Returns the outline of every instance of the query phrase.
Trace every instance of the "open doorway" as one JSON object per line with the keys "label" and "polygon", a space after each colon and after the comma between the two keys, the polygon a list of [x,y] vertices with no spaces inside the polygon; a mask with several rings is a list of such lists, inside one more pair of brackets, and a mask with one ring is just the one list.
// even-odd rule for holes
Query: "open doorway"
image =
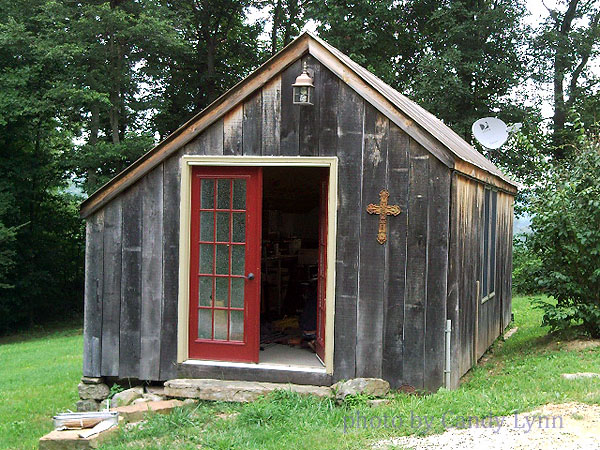
{"label": "open doorway", "polygon": [[324,285],[327,218],[327,182],[328,170],[319,168],[277,167],[264,167],[263,173],[262,246],[261,271],[260,342],[259,362],[264,363],[305,366],[319,368],[323,367],[325,306]]}

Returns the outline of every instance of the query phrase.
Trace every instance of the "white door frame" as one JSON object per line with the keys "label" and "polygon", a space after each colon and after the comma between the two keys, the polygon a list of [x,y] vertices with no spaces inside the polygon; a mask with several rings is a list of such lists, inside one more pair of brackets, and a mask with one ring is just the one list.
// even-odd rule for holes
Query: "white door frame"
{"label": "white door frame", "polygon": [[[189,357],[188,341],[189,331],[189,276],[192,167],[197,166],[218,166],[303,167],[320,167],[329,168],[328,213],[327,260],[325,352],[325,372],[333,375],[334,329],[335,299],[335,270],[336,256],[338,157],[319,157],[253,156],[221,156],[183,155],[181,159],[179,258],[178,328],[177,333],[177,363],[195,363]],[[272,364],[255,364],[235,363],[236,366],[264,367],[273,370]],[[215,361],[214,365],[227,365],[220,361]],[[212,363],[207,361],[202,364]]]}

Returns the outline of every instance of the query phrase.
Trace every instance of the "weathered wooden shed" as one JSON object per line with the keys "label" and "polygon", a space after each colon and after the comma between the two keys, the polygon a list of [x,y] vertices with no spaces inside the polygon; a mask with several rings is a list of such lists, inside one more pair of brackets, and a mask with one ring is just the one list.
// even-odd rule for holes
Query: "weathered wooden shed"
{"label": "weathered wooden shed", "polygon": [[[443,385],[448,370],[452,388],[508,325],[511,317],[511,276],[514,182],[439,120],[318,37],[305,33],[83,202],[80,213],[87,221],[86,250],[84,375],[158,381],[178,377],[240,379],[328,385],[337,380],[358,377],[381,377],[395,386],[408,385],[432,391]],[[295,105],[291,87],[302,71],[304,62],[315,86],[312,105]],[[446,320],[451,320],[449,366],[445,365]],[[288,346],[304,339],[309,345]]]}

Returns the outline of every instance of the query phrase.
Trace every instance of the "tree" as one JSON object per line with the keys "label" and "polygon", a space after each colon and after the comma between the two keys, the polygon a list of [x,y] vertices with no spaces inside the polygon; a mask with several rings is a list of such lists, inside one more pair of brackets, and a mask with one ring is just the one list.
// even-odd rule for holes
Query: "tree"
{"label": "tree", "polygon": [[538,28],[532,44],[532,48],[537,65],[536,80],[543,82],[550,82],[553,87],[553,104],[554,112],[552,120],[553,134],[553,155],[558,159],[562,159],[566,156],[567,144],[570,138],[566,133],[567,114],[574,106],[583,109],[581,103],[588,97],[594,94],[594,89],[600,79],[592,73],[590,63],[600,50],[600,4],[594,0],[563,0],[554,8],[547,7],[548,17]]}
{"label": "tree", "polygon": [[296,1],[292,0],[266,0],[259,5],[263,8],[268,8],[270,15],[271,26],[270,37],[270,54],[272,55],[290,43],[293,38],[299,34],[306,22],[306,10],[311,8],[311,0]]}
{"label": "tree", "polygon": [[73,132],[78,126],[68,102],[62,101],[70,96],[62,82],[66,77],[70,48],[64,45],[56,46],[49,38],[55,23],[47,12],[52,2],[38,1],[4,1],[0,3],[0,145],[0,242],[0,267],[3,288],[0,288],[0,335],[12,329],[75,311],[81,311],[82,259],[82,224],[76,214],[76,200],[67,191],[69,187],[68,178],[58,164],[59,157],[71,147]]}
{"label": "tree", "polygon": [[169,19],[177,34],[177,43],[148,57],[148,66],[156,87],[152,94],[157,112],[152,119],[155,129],[163,137],[174,131],[194,114],[204,108],[254,69],[263,59],[262,47],[258,38],[262,27],[257,23],[246,23],[246,10],[253,4],[251,0],[238,1],[230,0],[184,0],[163,2],[168,9]]}
{"label": "tree", "polygon": [[414,19],[419,13],[409,8],[404,8],[402,3],[391,0],[361,0],[350,2],[343,0],[326,0],[309,3],[307,17],[319,23],[317,29],[320,36],[394,87],[403,89],[413,70],[417,51],[415,36],[411,35],[417,25]]}
{"label": "tree", "polygon": [[537,280],[541,288],[555,299],[556,303],[543,301],[538,304],[544,311],[544,324],[550,326],[552,330],[568,329],[575,325],[580,326],[584,332],[594,337],[600,337],[600,144],[597,137],[586,137],[580,123],[574,134],[578,135],[577,146],[572,150],[573,159],[557,167],[551,177],[538,187],[532,203],[533,217],[531,227],[533,232],[530,238],[532,248],[540,259],[543,270],[539,271]]}
{"label": "tree", "polygon": [[5,225],[6,219],[14,205],[14,200],[10,194],[6,192],[1,192],[0,195],[0,292],[15,287],[10,284],[8,277],[10,272],[13,268],[15,263],[15,253],[14,246],[16,231],[16,227],[8,227]]}
{"label": "tree", "polygon": [[70,94],[68,102],[73,107],[73,120],[78,120],[81,126],[83,144],[76,147],[64,157],[65,170],[70,170],[80,180],[85,191],[90,193],[147,151],[155,143],[151,131],[143,122],[153,105],[143,98],[144,87],[153,81],[148,74],[147,60],[162,48],[171,46],[175,36],[158,2],[151,0],[128,1],[122,0],[96,0],[91,2],[77,3],[47,2],[47,14],[54,21],[47,37],[48,41],[57,47],[69,48],[68,68],[64,77],[53,80],[61,83]]}
{"label": "tree", "polygon": [[[348,2],[344,0],[328,0],[314,5],[312,17],[320,22],[319,34],[360,63],[364,65],[392,86],[403,92],[440,118],[467,141],[471,140],[471,125],[478,118],[501,111],[509,105],[508,95],[522,82],[526,74],[523,51],[525,29],[520,22],[525,12],[522,0],[473,1],[465,0],[440,2],[409,0],[402,2],[387,0]],[[518,116],[517,108],[511,107],[513,117]]]}

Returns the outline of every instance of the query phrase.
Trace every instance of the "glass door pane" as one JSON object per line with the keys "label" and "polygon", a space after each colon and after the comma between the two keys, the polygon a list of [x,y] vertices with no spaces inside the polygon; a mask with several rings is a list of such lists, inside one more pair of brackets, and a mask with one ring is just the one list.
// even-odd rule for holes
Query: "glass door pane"
{"label": "glass door pane", "polygon": [[246,199],[247,181],[243,178],[227,178],[209,177],[201,180],[200,187],[199,229],[198,294],[197,302],[198,314],[198,339],[217,341],[244,341],[244,306],[246,235]]}

